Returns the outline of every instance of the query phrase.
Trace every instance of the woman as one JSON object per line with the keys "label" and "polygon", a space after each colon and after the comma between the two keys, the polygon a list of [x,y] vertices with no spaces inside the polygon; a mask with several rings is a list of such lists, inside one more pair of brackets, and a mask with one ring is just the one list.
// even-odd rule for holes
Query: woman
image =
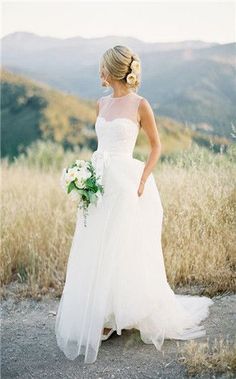
{"label": "woman", "polygon": [[[120,336],[123,329],[138,328],[143,343],[154,344],[159,351],[165,339],[191,339],[203,336],[206,332],[200,322],[207,317],[212,300],[204,296],[176,295],[168,284],[165,269],[161,241],[163,210],[157,186],[152,171],[158,160],[161,150],[161,145],[152,108],[147,100],[136,93],[140,80],[141,63],[139,57],[130,48],[119,45],[109,49],[103,54],[100,67],[100,72],[103,85],[112,87],[113,91],[110,95],[102,96],[97,103],[97,117],[95,127],[98,140],[97,150],[93,152],[91,159],[104,185],[104,193],[98,205],[90,205],[86,228],[83,223],[82,210],[78,210],[76,226],[67,267],[66,281],[56,317],[55,330],[58,345],[69,359],[74,359],[79,355],[84,355],[84,363],[93,363],[97,358],[98,351],[102,341],[108,339],[114,331]],[[142,126],[150,142],[151,150],[146,163],[134,158],[132,154],[139,131]]]}

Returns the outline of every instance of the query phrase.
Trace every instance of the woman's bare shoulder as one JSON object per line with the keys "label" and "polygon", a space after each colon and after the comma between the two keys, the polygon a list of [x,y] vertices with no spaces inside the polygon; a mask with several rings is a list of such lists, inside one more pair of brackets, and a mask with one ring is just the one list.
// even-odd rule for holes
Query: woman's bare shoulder
{"label": "woman's bare shoulder", "polygon": [[151,109],[151,105],[147,98],[146,97],[139,95],[138,94],[139,100],[139,111],[147,111],[149,108],[149,110]]}

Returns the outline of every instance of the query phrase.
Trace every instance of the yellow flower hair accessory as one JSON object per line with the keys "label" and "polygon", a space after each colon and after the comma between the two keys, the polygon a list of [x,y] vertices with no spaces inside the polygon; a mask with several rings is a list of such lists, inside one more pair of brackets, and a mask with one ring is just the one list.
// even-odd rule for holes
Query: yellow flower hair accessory
{"label": "yellow flower hair accessory", "polygon": [[132,85],[133,84],[136,82],[136,75],[132,72],[128,74],[126,79],[127,83]]}
{"label": "yellow flower hair accessory", "polygon": [[132,61],[130,68],[131,66],[132,73],[136,74],[140,73],[140,62],[136,61],[138,60],[133,60],[133,63]]}

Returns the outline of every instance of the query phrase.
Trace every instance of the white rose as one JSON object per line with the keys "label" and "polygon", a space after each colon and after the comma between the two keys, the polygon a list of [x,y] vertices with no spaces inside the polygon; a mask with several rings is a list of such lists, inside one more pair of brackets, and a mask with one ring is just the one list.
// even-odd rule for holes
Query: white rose
{"label": "white rose", "polygon": [[65,178],[66,180],[66,181],[70,182],[74,180],[75,180],[77,173],[77,168],[75,167],[73,168],[69,168]]}
{"label": "white rose", "polygon": [[67,173],[66,170],[67,169],[63,169],[60,179],[60,182],[61,186],[65,192],[67,192],[67,188],[70,183],[76,178],[76,173],[73,169],[69,169]]}
{"label": "white rose", "polygon": [[140,71],[141,65],[140,67],[140,62],[139,62],[136,60],[134,60],[131,65],[132,66],[130,66],[133,72],[134,73],[138,74]]}
{"label": "white rose", "polygon": [[75,163],[78,167],[82,167],[86,166],[87,162],[83,160],[76,160]]}
{"label": "white rose", "polygon": [[84,180],[88,179],[92,175],[90,171],[85,168],[81,168],[76,174],[76,178],[82,178]]}
{"label": "white rose", "polygon": [[83,168],[81,168],[78,172],[77,170],[76,177],[76,184],[79,188],[83,188],[85,187],[85,183],[83,182],[87,181],[85,180],[91,176],[91,174],[87,169]]}
{"label": "white rose", "polygon": [[134,84],[136,81],[136,75],[134,73],[130,73],[130,75],[129,73],[126,79],[127,83],[130,84]]}
{"label": "white rose", "polygon": [[84,169],[80,169],[80,174],[85,180],[90,177],[91,177],[92,174],[91,173],[87,168],[82,168]]}
{"label": "white rose", "polygon": [[76,179],[75,183],[78,188],[82,189],[86,186],[85,185],[83,177],[79,176],[76,178]]}

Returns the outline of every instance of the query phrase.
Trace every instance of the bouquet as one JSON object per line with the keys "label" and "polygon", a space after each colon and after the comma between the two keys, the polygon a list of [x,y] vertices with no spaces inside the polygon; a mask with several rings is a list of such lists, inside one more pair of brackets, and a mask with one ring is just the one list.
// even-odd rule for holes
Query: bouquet
{"label": "bouquet", "polygon": [[104,192],[104,188],[100,181],[100,176],[96,177],[96,172],[91,160],[87,161],[83,160],[77,160],[66,168],[63,169],[60,181],[63,189],[70,197],[74,201],[78,202],[78,208],[83,209],[84,222],[84,226],[88,226],[87,225],[88,206],[92,203],[96,205],[98,200]]}

